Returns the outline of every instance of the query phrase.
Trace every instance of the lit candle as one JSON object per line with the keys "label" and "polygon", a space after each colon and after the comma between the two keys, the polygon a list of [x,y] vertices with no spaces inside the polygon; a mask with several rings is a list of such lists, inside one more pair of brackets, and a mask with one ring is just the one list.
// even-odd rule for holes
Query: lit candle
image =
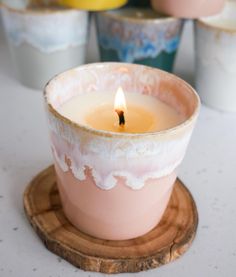
{"label": "lit candle", "polygon": [[179,114],[172,108],[155,97],[141,94],[127,93],[124,95],[123,91],[120,87],[116,93],[93,93],[81,94],[73,98],[64,104],[59,109],[60,113],[74,122],[91,127],[95,129],[116,132],[137,133],[152,132],[159,131],[171,128],[179,124],[184,121],[184,117]]}
{"label": "lit candle", "polygon": [[[134,64],[110,63],[99,63],[81,66],[58,75],[48,83],[45,89],[45,96],[52,149],[58,186],[65,215],[73,225],[91,236],[108,240],[122,240],[134,238],[143,235],[155,227],[160,220],[169,201],[176,177],[178,167],[183,159],[198,113],[200,103],[197,94],[188,84],[171,74],[154,68]],[[124,97],[119,86],[124,90]],[[163,132],[157,132],[165,129],[170,129]]]}

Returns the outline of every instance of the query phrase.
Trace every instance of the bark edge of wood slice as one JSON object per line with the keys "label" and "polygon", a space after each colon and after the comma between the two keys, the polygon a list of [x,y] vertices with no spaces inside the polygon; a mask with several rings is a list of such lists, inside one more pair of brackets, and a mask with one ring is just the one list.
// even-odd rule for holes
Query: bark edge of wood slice
{"label": "bark edge of wood slice", "polygon": [[35,177],[27,187],[24,194],[24,206],[27,217],[32,226],[47,248],[54,253],[63,258],[75,266],[86,271],[110,273],[138,272],[155,268],[168,263],[180,257],[190,246],[195,236],[198,223],[198,218],[197,209],[193,198],[188,190],[178,178],[177,178],[169,204],[161,221],[153,230],[141,237],[135,239],[120,241],[111,241],[98,239],[81,232],[72,225],[66,218],[63,212],[56,183],[56,178],[53,166],[50,166]]}

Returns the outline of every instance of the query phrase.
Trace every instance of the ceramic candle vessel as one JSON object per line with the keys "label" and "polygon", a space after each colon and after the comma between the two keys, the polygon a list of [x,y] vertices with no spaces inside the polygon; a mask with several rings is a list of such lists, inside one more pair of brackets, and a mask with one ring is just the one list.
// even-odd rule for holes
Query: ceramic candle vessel
{"label": "ceramic candle vessel", "polygon": [[[118,63],[100,63],[82,66],[59,75],[50,81],[45,90],[46,109],[48,117],[52,149],[57,177],[57,182],[65,214],[72,223],[83,232],[102,239],[119,240],[134,238],[146,233],[156,226],[160,220],[168,203],[176,177],[178,167],[182,161],[198,114],[199,106],[199,99],[193,88],[179,78],[160,70],[144,66]],[[171,129],[159,132],[134,134],[109,132],[94,129],[71,121],[60,114],[58,110],[63,104],[76,95],[87,93],[101,94],[106,91],[115,91],[120,86],[131,93],[151,95],[158,98],[172,107],[184,117],[184,122],[176,127]]]}
{"label": "ceramic candle vessel", "polygon": [[160,68],[167,71],[172,71],[177,49],[179,45],[183,24],[183,20],[169,17],[162,17],[150,9],[142,8],[134,8],[129,7],[119,10],[100,13],[96,14],[96,21],[101,61],[117,61],[142,64]]}
{"label": "ceramic candle vessel", "polygon": [[155,10],[164,14],[171,15],[176,17],[189,18],[196,18],[204,16],[208,16],[219,13],[223,8],[225,3],[225,0],[151,0],[151,4],[154,10]]}
{"label": "ceramic candle vessel", "polygon": [[26,86],[37,89],[42,89],[46,82],[56,74],[84,63],[87,38],[88,12],[84,11],[54,8],[54,9],[37,8],[28,10],[26,1],[18,1],[8,0],[2,4],[1,9],[3,21],[18,79]]}
{"label": "ceramic candle vessel", "polygon": [[236,41],[236,2],[228,1],[223,12],[218,15],[211,17],[201,18],[195,22],[195,40],[196,56],[195,60],[196,66],[196,86],[203,102],[212,107],[224,111],[236,112],[236,53],[235,49]]}

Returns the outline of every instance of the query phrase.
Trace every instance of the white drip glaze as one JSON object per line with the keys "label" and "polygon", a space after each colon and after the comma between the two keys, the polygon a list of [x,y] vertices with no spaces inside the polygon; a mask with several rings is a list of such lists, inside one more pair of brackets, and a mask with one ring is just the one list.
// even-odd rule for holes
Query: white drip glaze
{"label": "white drip glaze", "polygon": [[[124,178],[126,179],[126,185],[135,190],[140,189],[144,186],[146,181],[150,179],[160,178],[168,175],[172,172],[179,166],[183,159],[191,134],[190,133],[181,138],[167,142],[140,142],[137,148],[137,142],[132,143],[132,140],[126,141],[127,146],[123,149],[117,142],[112,143],[112,147],[107,141],[96,143],[94,140],[92,150],[89,146],[92,144],[88,144],[84,155],[79,148],[79,142],[72,148],[68,147],[68,142],[64,141],[58,136],[54,134],[52,136],[52,146],[54,157],[64,172],[71,170],[74,175],[78,180],[82,181],[86,179],[85,170],[89,168],[94,179],[95,184],[100,188],[105,190],[112,189],[117,183],[117,177]],[[140,170],[145,162],[151,166],[145,173],[140,175]],[[119,159],[123,161],[121,163],[125,169],[119,171]],[[70,160],[70,168],[65,162],[66,159]],[[102,152],[102,158],[96,159],[95,156],[101,156]],[[104,166],[100,163],[105,160]]]}
{"label": "white drip glaze", "polygon": [[44,53],[51,53],[57,51],[66,49],[69,47],[73,47],[86,44],[87,40],[88,14],[86,11],[73,10],[57,11],[48,13],[38,12],[26,12],[28,13],[12,11],[4,6],[1,11],[2,11],[3,22],[9,39],[16,47],[25,43],[29,44]]}

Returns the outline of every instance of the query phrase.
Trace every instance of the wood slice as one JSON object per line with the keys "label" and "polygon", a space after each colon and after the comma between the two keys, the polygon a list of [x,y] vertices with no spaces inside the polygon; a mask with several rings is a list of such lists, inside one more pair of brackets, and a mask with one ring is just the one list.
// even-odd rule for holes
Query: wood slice
{"label": "wood slice", "polygon": [[179,179],[176,181],[170,201],[161,222],[151,231],[144,236],[129,240],[119,241],[111,241],[98,239],[81,232],[77,229],[68,221],[63,212],[57,187],[55,173],[52,165],[33,179],[27,188],[24,195],[24,205],[26,214],[31,224],[48,249],[60,256],[77,267],[87,271],[91,271],[107,273],[137,272],[154,268],[170,262],[176,259],[184,253],[190,246],[196,232],[198,221],[197,209],[191,194]]}

